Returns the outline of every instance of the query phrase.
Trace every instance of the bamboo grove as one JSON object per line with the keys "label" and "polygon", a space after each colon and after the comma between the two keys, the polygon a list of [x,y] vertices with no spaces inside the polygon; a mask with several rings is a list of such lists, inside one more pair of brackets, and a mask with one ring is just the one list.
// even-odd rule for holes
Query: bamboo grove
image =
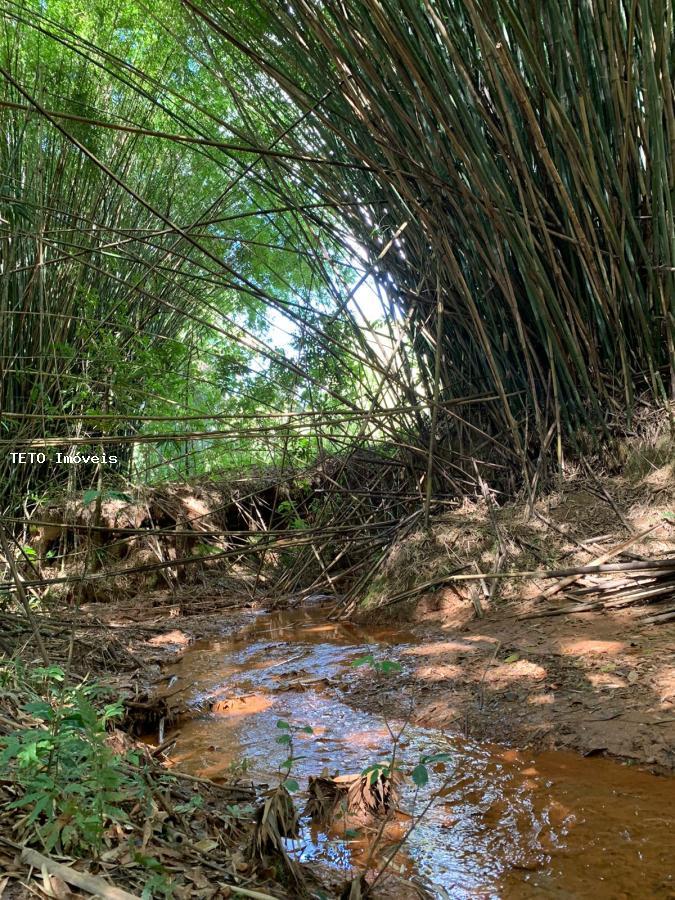
{"label": "bamboo grove", "polygon": [[[542,472],[629,429],[639,404],[668,406],[675,396],[673,8],[670,0],[592,0],[537,5],[521,0],[365,0],[233,3],[192,0],[81,9],[76,2],[18,3],[2,0],[1,286],[0,313],[2,446],[118,449],[129,477],[185,477],[221,467],[307,465],[323,454],[350,454],[366,448],[404,459],[420,499],[455,495],[475,483],[476,465],[504,489],[533,488]],[[17,511],[17,497],[42,491],[55,472],[4,468],[4,511]],[[381,299],[377,322],[358,315],[359,289],[366,280]],[[269,332],[280,324],[292,332],[288,343],[275,346]]]}
{"label": "bamboo grove", "polygon": [[529,4],[525,2],[398,2],[265,4],[264,22],[254,21],[245,37],[235,28],[234,7],[184,0],[193,15],[209,29],[208,41],[237,49],[267,73],[308,115],[307,130],[293,136],[338,161],[359,164],[340,173],[303,169],[319,196],[337,203],[343,196],[361,201],[343,213],[353,234],[373,253],[402,228],[394,252],[381,262],[382,277],[409,317],[415,348],[429,374],[440,354],[441,397],[495,391],[502,402],[479,423],[519,455],[546,445],[552,423],[560,438],[578,429],[601,430],[617,419],[629,422],[638,395],[646,391],[655,403],[671,398],[675,387],[673,175],[675,128],[673,101],[673,9],[667,2]]}

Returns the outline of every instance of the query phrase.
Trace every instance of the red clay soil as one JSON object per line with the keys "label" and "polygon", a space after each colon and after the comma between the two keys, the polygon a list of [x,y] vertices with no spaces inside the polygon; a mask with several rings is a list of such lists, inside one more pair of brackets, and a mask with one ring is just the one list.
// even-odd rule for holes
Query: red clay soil
{"label": "red clay soil", "polygon": [[[386,606],[387,598],[464,563],[477,572],[539,570],[587,564],[660,522],[647,538],[632,542],[629,551],[658,559],[675,556],[675,462],[660,466],[650,465],[633,477],[576,477],[528,510],[526,505],[512,504],[486,511],[485,504],[469,503],[437,519],[430,534],[414,534],[395,548],[370,599],[369,619],[387,616],[416,625],[421,644],[403,649],[397,657],[405,668],[394,686],[384,680],[376,693],[366,677],[361,675],[350,694],[351,702],[400,715],[402,695],[408,690],[414,704],[414,723],[467,732],[471,736],[522,747],[574,749],[584,754],[607,754],[664,771],[675,771],[675,621],[650,626],[641,621],[645,614],[674,606],[675,592],[658,604],[536,618],[524,616],[571,605],[562,595],[543,601],[539,595],[553,582],[543,579],[500,579],[494,598],[486,600],[477,582],[463,582],[394,606]],[[475,605],[483,607],[484,618],[477,617]]]}
{"label": "red clay soil", "polygon": [[421,644],[403,649],[398,657],[405,670],[393,683],[383,679],[377,694],[365,674],[351,689],[349,701],[400,716],[402,695],[414,699],[413,723],[466,733],[471,737],[538,749],[567,748],[586,754],[608,754],[665,771],[675,770],[675,624],[641,625],[633,612],[589,613],[531,620],[518,619],[520,613],[532,610],[531,602],[498,604],[481,619],[475,618],[472,606],[448,593],[433,599],[443,622],[420,627]]}

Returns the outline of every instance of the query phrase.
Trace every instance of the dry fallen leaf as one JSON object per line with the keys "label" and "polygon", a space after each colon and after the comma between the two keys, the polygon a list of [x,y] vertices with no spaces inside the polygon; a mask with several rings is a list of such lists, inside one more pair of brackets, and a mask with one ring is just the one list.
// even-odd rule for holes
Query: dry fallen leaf
{"label": "dry fallen leaf", "polygon": [[144,823],[142,843],[141,844],[141,851],[145,851],[146,848],[152,836],[153,832],[153,823],[152,819],[148,818]]}
{"label": "dry fallen leaf", "polygon": [[203,889],[209,887],[210,882],[201,868],[197,867],[186,870],[184,874],[189,880],[193,882],[198,889]]}
{"label": "dry fallen leaf", "polygon": [[46,867],[42,865],[41,872],[43,883],[42,891],[48,896],[57,900],[70,900],[73,895],[66,883],[62,879],[55,875],[48,872]]}
{"label": "dry fallen leaf", "polygon": [[194,844],[194,848],[200,851],[200,852],[207,853],[214,849],[218,847],[218,843],[211,839],[203,839],[198,842]]}

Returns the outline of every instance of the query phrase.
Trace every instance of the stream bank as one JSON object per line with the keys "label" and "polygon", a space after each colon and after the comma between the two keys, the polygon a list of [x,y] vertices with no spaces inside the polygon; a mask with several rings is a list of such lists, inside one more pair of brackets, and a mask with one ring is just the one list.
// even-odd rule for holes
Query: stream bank
{"label": "stream bank", "polygon": [[665,774],[675,771],[675,624],[644,625],[631,611],[599,612],[529,619],[533,604],[527,600],[486,608],[483,619],[475,618],[466,603],[452,596],[436,596],[427,603],[427,619],[417,626],[418,643],[401,648],[395,657],[403,667],[397,685],[382,684],[376,699],[367,680],[360,680],[349,689],[349,702],[364,710],[387,710],[397,707],[401,693],[411,699],[413,723],[424,726],[432,724],[477,740],[488,740],[518,747],[572,750],[587,756],[606,755]]}
{"label": "stream bank", "polygon": [[[655,603],[647,596],[632,601],[630,584],[605,601],[591,586],[578,591],[573,579],[546,579],[538,576],[547,570],[589,565],[609,554],[610,562],[673,558],[675,554],[675,463],[642,467],[637,476],[576,477],[534,503],[468,502],[435,518],[429,531],[412,533],[395,544],[355,613],[359,621],[416,629],[416,646],[404,648],[397,657],[403,668],[397,688],[383,685],[376,701],[368,684],[362,681],[350,689],[350,702],[362,709],[395,709],[401,690],[412,700],[412,720],[419,725],[434,724],[474,739],[494,741],[520,747],[573,750],[584,755],[606,755],[665,774],[675,771],[675,621],[672,616],[675,579],[658,588]],[[624,575],[588,576],[585,581],[602,591],[607,580],[625,581]],[[476,580],[443,583],[444,576],[460,566]],[[661,620],[655,625],[649,620],[662,609]],[[433,590],[423,586],[440,577]],[[484,581],[472,573],[489,573]]]}
{"label": "stream bank", "polygon": [[[671,467],[622,492],[610,481],[602,485],[613,501],[600,503],[588,484],[572,483],[527,511],[523,505],[468,501],[433,518],[431,531],[415,532],[392,544],[384,566],[350,619],[337,621],[329,608],[297,598],[260,594],[257,572],[210,562],[192,578],[164,585],[152,581],[87,602],[86,595],[70,606],[55,595],[40,622],[49,656],[79,677],[91,674],[114,688],[126,705],[125,730],[164,742],[152,760],[200,788],[204,811],[195,810],[190,826],[218,841],[228,885],[239,879],[285,895],[275,875],[233,855],[239,837],[214,828],[220,817],[233,827],[217,789],[254,783],[256,800],[279,783],[284,748],[277,743],[279,719],[313,732],[298,732],[292,779],[297,780],[296,805],[302,811],[309,777],[356,773],[391,756],[392,736],[405,724],[396,755],[408,776],[424,754],[443,753],[417,797],[409,779],[403,787],[401,809],[373,851],[375,823],[323,828],[304,822],[298,839],[287,850],[325,885],[339,885],[365,869],[372,879],[410,828],[410,818],[434,789],[443,793],[387,867],[390,883],[378,882],[380,896],[497,897],[586,896],[600,892],[600,897],[673,897],[670,860],[662,852],[672,839],[673,780],[646,772],[672,773],[675,741],[675,624],[644,624],[644,606],[566,614],[565,601],[541,604],[537,578],[506,580],[493,590],[477,581],[468,588],[440,583],[432,592],[419,589],[431,579],[471,565],[477,572],[538,570],[587,561],[658,521],[660,530],[629,548],[652,559],[672,555],[672,527],[666,518],[674,499]],[[187,882],[209,884],[197,839],[184,861],[165,857],[166,842],[155,851],[168,872],[180,872],[183,896],[196,895]],[[386,674],[371,665],[353,667],[352,661],[372,655],[372,662],[395,662],[399,668]],[[127,857],[122,855],[111,877],[128,884]],[[157,825],[161,841],[176,823],[171,816]],[[11,619],[18,639],[31,630]],[[388,602],[411,589],[406,602]]]}

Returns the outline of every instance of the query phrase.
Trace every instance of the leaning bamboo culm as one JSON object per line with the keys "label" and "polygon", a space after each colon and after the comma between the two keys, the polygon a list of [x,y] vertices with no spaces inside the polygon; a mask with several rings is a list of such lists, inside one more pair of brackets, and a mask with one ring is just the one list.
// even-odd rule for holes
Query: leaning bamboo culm
{"label": "leaning bamboo culm", "polygon": [[[498,438],[524,465],[549,444],[547,436],[553,424],[559,456],[570,433],[591,441],[615,422],[629,422],[638,394],[660,404],[675,396],[675,235],[673,209],[675,118],[673,104],[673,9],[671,0],[532,4],[523,0],[347,0],[341,3],[263,0],[242,16],[238,6],[202,0],[182,1],[224,57],[239,52],[242,72],[254,65],[307,115],[304,124],[286,134],[282,146],[290,153],[327,157],[344,166],[338,169],[300,161],[293,166],[299,181],[310,183],[320,199],[336,205],[340,218],[373,257],[405,222],[407,227],[378,266],[379,280],[410,317],[411,335],[429,398],[433,393],[439,292],[442,300],[441,401],[462,394],[493,392],[501,403],[471,410],[467,422],[443,417],[437,453],[443,454],[443,431],[456,447],[483,434]],[[273,124],[279,120],[279,95],[271,89],[257,99]],[[267,167],[281,171],[282,162],[270,159]]]}

